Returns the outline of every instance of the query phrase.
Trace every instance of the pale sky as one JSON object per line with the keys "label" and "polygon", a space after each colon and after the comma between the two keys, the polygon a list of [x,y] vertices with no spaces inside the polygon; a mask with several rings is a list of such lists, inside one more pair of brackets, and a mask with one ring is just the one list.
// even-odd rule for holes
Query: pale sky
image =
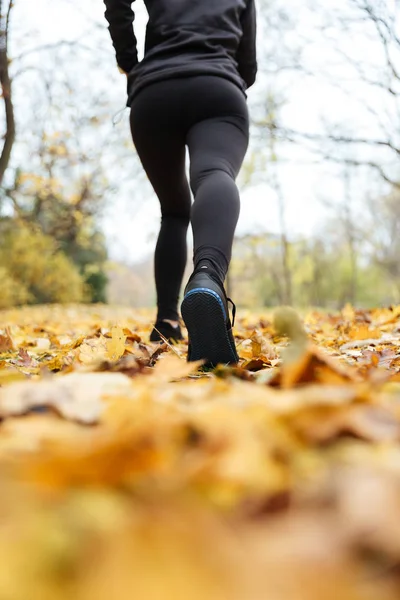
{"label": "pale sky", "polygon": [[[288,74],[282,85],[287,101],[281,113],[281,120],[288,128],[321,133],[321,120],[331,119],[353,126],[357,122],[361,137],[367,136],[371,121],[370,116],[363,109],[362,97],[364,90],[358,84],[348,83],[350,73],[342,63],[332,68],[332,52],[329,44],[322,39],[317,38],[308,46],[304,57],[310,68],[324,70],[326,64],[330,65],[326,78],[346,79],[346,85],[358,98],[352,99],[337,87],[326,82],[323,75],[317,79]],[[19,52],[21,41],[24,46],[52,43],[62,40],[75,40],[90,29],[85,14],[104,25],[104,50],[110,60],[105,61],[100,56],[98,69],[89,74],[95,90],[99,81],[109,78],[112,86],[110,94],[112,111],[110,119],[125,105],[125,77],[116,73],[111,45],[103,18],[104,6],[100,0],[86,2],[59,0],[16,0],[13,17],[18,26],[15,31]],[[326,209],[320,199],[333,203],[343,201],[344,191],[339,169],[326,162],[318,165],[310,163],[310,154],[300,147],[284,149],[285,165],[279,167],[278,174],[286,202],[286,221],[290,235],[309,234],[320,226],[326,214]],[[122,186],[117,201],[114,196],[104,219],[104,228],[110,243],[111,257],[128,260],[132,257],[139,258],[152,251],[159,221],[158,202],[149,185],[132,192]],[[267,184],[262,183],[262,174],[258,177],[259,183],[242,190],[242,209],[237,234],[280,230],[276,195]],[[300,36],[313,35],[313,29],[320,16],[306,9],[307,0],[285,0],[285,6],[299,14],[299,31],[291,32],[285,41],[287,45],[296,45]],[[352,55],[361,60],[366,51],[371,51],[372,46],[366,47],[362,38],[348,40],[344,34],[338,38],[342,48],[351,50]],[[264,95],[269,80],[263,71],[265,65],[261,64],[258,83],[249,91],[249,103],[251,110]],[[137,0],[134,5],[137,15],[135,31],[141,47],[143,43],[146,17],[142,0]],[[354,192],[358,199],[374,184],[360,179],[354,185]],[[125,135],[128,128],[128,109],[117,126]],[[347,0],[324,0],[325,7],[345,5]],[[261,31],[258,40],[261,49],[266,32]]]}

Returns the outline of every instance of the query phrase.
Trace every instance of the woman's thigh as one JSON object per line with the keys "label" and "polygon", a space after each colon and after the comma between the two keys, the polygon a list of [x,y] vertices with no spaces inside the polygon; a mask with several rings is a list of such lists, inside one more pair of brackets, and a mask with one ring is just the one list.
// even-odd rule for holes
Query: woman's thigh
{"label": "woman's thigh", "polygon": [[188,132],[200,122],[212,120],[230,123],[241,131],[244,136],[248,138],[249,134],[249,116],[246,98],[242,91],[233,83],[228,80],[221,77],[211,76],[199,76],[188,78],[184,96],[186,119],[186,126]]}
{"label": "woman's thigh", "polygon": [[191,201],[185,166],[186,150],[185,129],[176,117],[178,113],[176,104],[169,98],[169,111],[165,105],[166,95],[171,97],[171,85],[162,85],[155,84],[143,89],[133,101],[130,119],[132,138],[143,167],[160,201],[163,214],[174,214],[178,216],[189,215]]}
{"label": "woman's thigh", "polygon": [[224,170],[235,179],[240,169],[248,146],[249,134],[249,115],[245,96],[237,86],[224,78],[213,76],[198,76],[167,80],[154,83],[143,89],[134,99],[131,109],[131,130],[134,143],[144,168],[161,203],[163,211],[182,213],[190,210],[190,195],[185,168],[185,146],[188,145],[191,161],[192,182],[202,177],[208,170],[219,169]]}

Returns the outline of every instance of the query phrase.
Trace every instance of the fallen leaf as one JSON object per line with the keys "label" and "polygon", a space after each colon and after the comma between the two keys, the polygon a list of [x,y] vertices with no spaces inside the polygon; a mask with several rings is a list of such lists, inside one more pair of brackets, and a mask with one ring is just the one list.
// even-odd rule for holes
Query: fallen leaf
{"label": "fallen leaf", "polygon": [[107,351],[107,355],[108,359],[113,361],[117,360],[122,357],[125,351],[125,345],[126,337],[122,329],[118,327],[113,327],[111,331],[111,339],[106,341]]}
{"label": "fallen leaf", "polygon": [[47,381],[25,382],[11,384],[0,389],[0,418],[24,414],[34,409],[42,407],[54,409],[65,418],[88,424],[96,423],[100,419],[105,407],[104,401],[107,396],[117,395],[129,392],[130,388],[130,380],[123,375],[118,373],[74,373],[59,377],[54,377]]}
{"label": "fallen leaf", "polygon": [[98,363],[103,361],[107,359],[107,340],[102,336],[96,338],[90,339],[80,345],[78,354],[80,362],[88,365]]}
{"label": "fallen leaf", "polygon": [[200,368],[204,361],[191,362],[187,362],[171,354],[167,354],[160,357],[153,371],[153,380],[158,383],[182,379],[196,372]]}
{"label": "fallen leaf", "polygon": [[0,353],[8,352],[11,351],[15,350],[15,347],[8,328],[6,328],[5,335],[0,335]]}
{"label": "fallen leaf", "polygon": [[392,413],[386,409],[364,405],[358,406],[322,407],[297,413],[293,424],[296,430],[310,443],[326,444],[331,443],[341,436],[351,436],[371,442],[392,442],[400,439],[400,424]]}
{"label": "fallen leaf", "polygon": [[350,338],[354,340],[359,340],[378,339],[382,336],[379,330],[374,329],[369,326],[364,324],[351,328],[350,334]]}

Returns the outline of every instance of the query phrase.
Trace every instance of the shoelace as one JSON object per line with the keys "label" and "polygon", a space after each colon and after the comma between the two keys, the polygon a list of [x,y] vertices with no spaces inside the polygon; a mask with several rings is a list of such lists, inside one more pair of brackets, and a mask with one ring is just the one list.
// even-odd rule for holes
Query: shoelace
{"label": "shoelace", "polygon": [[[232,327],[234,327],[236,315],[236,306],[234,302],[229,298],[226,295],[224,287],[220,280],[215,275],[213,271],[208,272],[207,270],[207,275],[211,277],[222,289],[225,295],[226,300],[231,303],[232,307]],[[189,280],[190,282],[194,276],[200,272],[202,272],[197,270],[193,272]]]}
{"label": "shoelace", "polygon": [[232,326],[233,328],[235,324],[236,310],[236,306],[234,302],[228,297],[226,297],[227,301],[231,303],[232,307]]}

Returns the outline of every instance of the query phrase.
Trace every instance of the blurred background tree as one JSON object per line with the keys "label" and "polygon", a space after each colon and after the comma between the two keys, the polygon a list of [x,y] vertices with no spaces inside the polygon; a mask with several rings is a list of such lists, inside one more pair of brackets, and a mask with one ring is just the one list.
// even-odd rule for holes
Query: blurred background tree
{"label": "blurred background tree", "polygon": [[[79,60],[85,49],[78,44],[69,47],[61,41],[47,48],[38,44],[13,58],[10,53],[10,41],[15,30],[12,17],[18,1],[0,0],[0,77],[4,110],[4,133],[0,150],[0,216],[3,234],[0,262],[18,284],[14,289],[15,294],[9,294],[9,304],[25,302],[105,302],[107,281],[106,271],[107,253],[106,240],[99,221],[103,208],[104,190],[109,187],[104,167],[107,132],[109,128],[107,99],[93,101],[93,94],[85,96],[84,81],[76,78],[74,62]],[[22,265],[13,261],[13,254],[23,243],[26,247]],[[35,53],[44,54],[46,59],[31,64],[29,59]],[[45,273],[40,265],[44,259],[47,264]]]}

